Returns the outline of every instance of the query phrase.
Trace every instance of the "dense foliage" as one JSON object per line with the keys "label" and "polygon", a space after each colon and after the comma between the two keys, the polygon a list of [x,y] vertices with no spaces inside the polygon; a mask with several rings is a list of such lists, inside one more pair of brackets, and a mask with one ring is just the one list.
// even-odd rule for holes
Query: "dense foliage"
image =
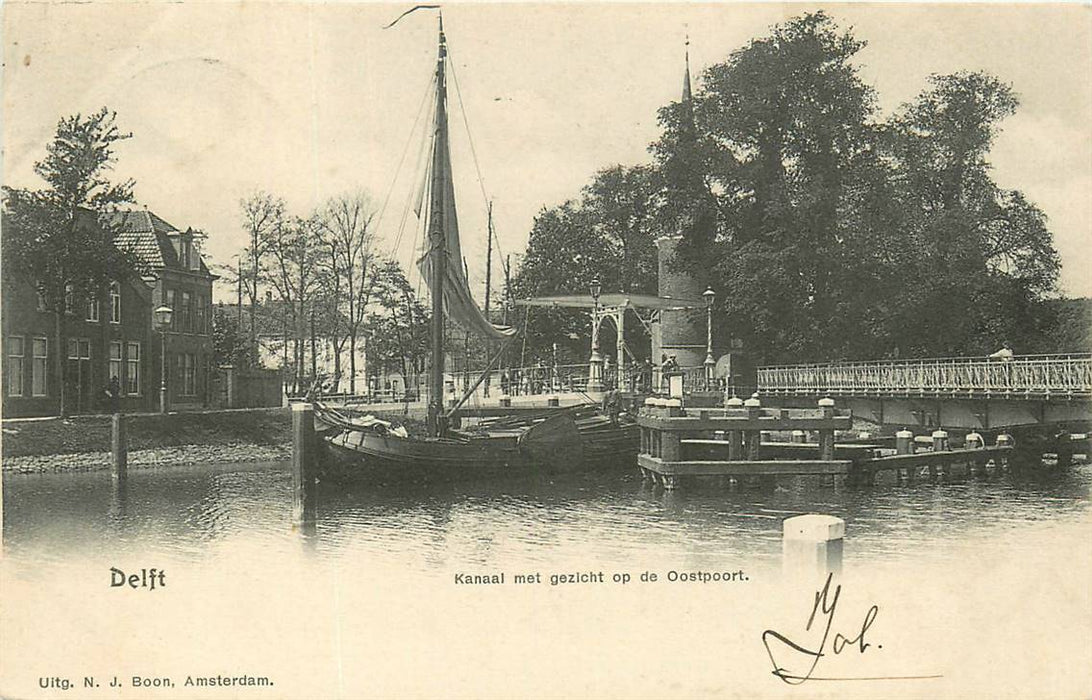
{"label": "dense foliage", "polygon": [[[681,232],[684,239],[672,264],[717,290],[716,322],[762,363],[986,353],[1008,339],[1019,352],[1060,349],[1062,329],[1052,324],[1044,302],[1055,293],[1059,261],[1044,214],[1021,191],[1001,188],[992,179],[988,155],[1003,120],[1018,108],[1017,94],[998,78],[977,71],[933,76],[918,97],[887,117],[878,114],[875,90],[863,82],[855,59],[865,43],[820,11],[791,19],[704,70],[693,97],[661,109],[662,136],[651,146],[653,166],[616,166],[598,173],[579,199],[542,211],[533,224],[527,255],[513,283],[521,295],[585,292],[593,276],[602,279],[604,290],[656,291],[654,237]],[[554,315],[531,325],[535,354],[545,353],[550,338],[575,336],[573,345],[587,344],[587,322]]]}

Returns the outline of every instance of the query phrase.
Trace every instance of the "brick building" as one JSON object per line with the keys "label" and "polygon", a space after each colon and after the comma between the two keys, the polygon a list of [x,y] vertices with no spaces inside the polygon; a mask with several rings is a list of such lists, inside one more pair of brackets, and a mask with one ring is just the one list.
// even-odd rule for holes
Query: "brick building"
{"label": "brick building", "polygon": [[[115,213],[111,222],[116,229],[118,246],[132,248],[148,268],[145,282],[151,286],[151,309],[166,306],[173,309],[171,325],[165,334],[166,342],[168,401],[171,410],[182,410],[207,406],[209,402],[210,377],[212,372],[212,282],[218,277],[210,272],[200,254],[199,245],[204,235],[191,229],[181,231],[147,209]],[[160,333],[154,332],[154,354],[149,358],[157,381],[160,376]]]}
{"label": "brick building", "polygon": [[[208,374],[211,357],[211,287],[214,276],[208,270],[194,244],[195,234],[192,230],[180,231],[149,211],[115,213],[112,220],[118,227],[117,245],[132,248],[148,267],[143,278],[125,270],[93,299],[69,299],[64,320],[62,341],[67,377],[70,413],[90,413],[108,410],[107,387],[115,376],[121,389],[120,407],[126,411],[152,411],[159,406],[161,336],[153,328],[152,311],[163,303],[174,308],[171,331],[166,332],[169,394],[171,409],[197,408],[208,403]],[[56,415],[60,408],[60,378],[56,320],[37,294],[35,281],[20,275],[18,270],[5,269],[2,276],[3,390],[3,416],[8,417]]]}
{"label": "brick building", "polygon": [[[67,363],[69,406],[72,413],[85,413],[106,410],[107,400],[105,390],[112,376],[117,376],[122,390],[121,408],[128,411],[147,410],[150,398],[154,402],[157,385],[151,381],[146,357],[150,350],[151,289],[140,277],[132,276],[113,283],[96,299],[72,301],[65,318],[63,361]],[[7,417],[56,415],[60,408],[60,380],[57,362],[56,320],[53,313],[45,309],[33,282],[14,271],[6,271],[2,278],[3,324],[3,415]]]}

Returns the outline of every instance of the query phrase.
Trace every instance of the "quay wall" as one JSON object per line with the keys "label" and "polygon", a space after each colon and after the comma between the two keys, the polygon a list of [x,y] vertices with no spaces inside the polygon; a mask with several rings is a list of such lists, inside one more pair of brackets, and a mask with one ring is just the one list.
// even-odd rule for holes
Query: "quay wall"
{"label": "quay wall", "polygon": [[[127,414],[128,463],[131,468],[171,466],[210,463],[288,461],[291,457],[291,414],[288,408],[262,408],[175,413],[163,415],[157,413]],[[56,418],[3,420],[0,447],[3,473],[39,473],[109,469],[111,464],[111,415],[87,415],[63,420]],[[404,422],[400,408],[389,412],[375,411],[376,416],[398,423]]]}

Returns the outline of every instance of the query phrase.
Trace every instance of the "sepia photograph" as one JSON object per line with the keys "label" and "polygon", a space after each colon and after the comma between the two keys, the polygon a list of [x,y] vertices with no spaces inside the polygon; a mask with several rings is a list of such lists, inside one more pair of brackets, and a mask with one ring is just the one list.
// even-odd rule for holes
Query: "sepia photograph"
{"label": "sepia photograph", "polygon": [[1085,3],[302,2],[10,1],[3,4],[2,203],[0,245],[2,535],[0,557],[0,699],[800,698],[1090,697],[1092,685],[1092,15]]}

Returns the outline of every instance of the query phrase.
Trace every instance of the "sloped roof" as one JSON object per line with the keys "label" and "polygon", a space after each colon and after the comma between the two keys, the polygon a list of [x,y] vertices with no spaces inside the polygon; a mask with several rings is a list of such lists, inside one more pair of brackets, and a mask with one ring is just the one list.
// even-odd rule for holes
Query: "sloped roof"
{"label": "sloped roof", "polygon": [[172,247],[164,234],[178,231],[173,226],[146,210],[112,212],[106,216],[108,223],[115,228],[115,244],[122,249],[130,249],[147,265],[154,268],[166,267],[171,263],[177,264]]}
{"label": "sloped roof", "polygon": [[[169,238],[170,235],[181,235],[180,230],[151,211],[145,210],[134,210],[109,213],[106,218],[109,224],[115,228],[115,242],[120,249],[130,249],[151,268],[180,267],[181,264]],[[202,258],[200,264],[200,271],[205,274],[210,273]]]}

